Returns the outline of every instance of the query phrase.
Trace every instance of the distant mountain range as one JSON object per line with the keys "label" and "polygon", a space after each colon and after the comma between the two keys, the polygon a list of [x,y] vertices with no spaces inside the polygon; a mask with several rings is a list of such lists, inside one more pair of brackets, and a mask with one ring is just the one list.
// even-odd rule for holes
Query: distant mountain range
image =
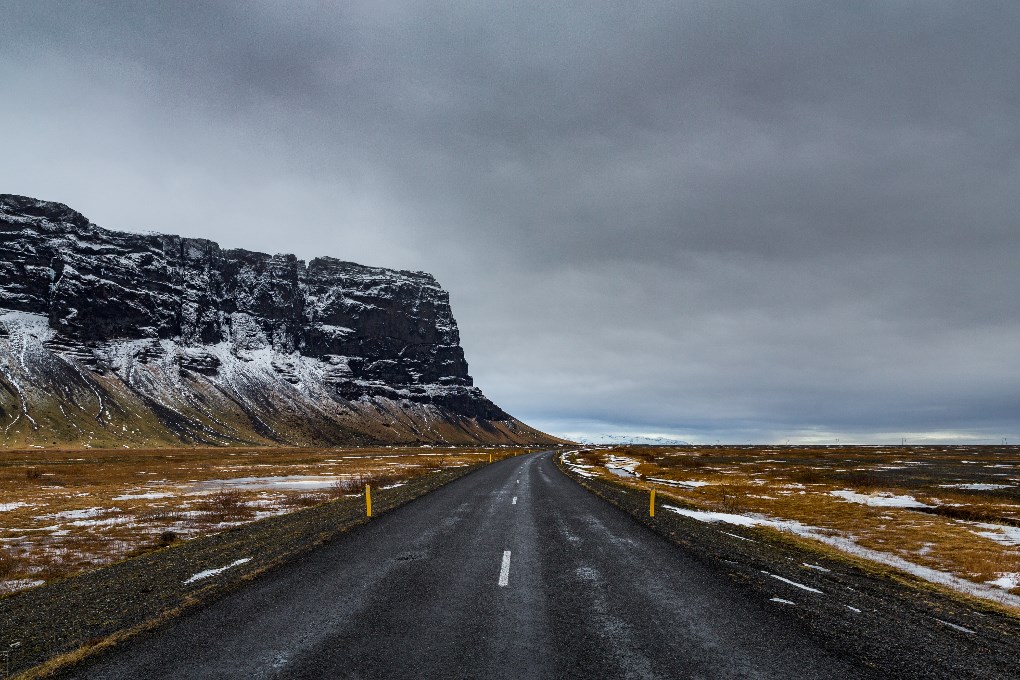
{"label": "distant mountain range", "polygon": [[11,446],[58,446],[271,445],[549,443],[559,441],[518,421],[487,399],[472,383],[447,294],[430,274],[368,267],[325,257],[304,262],[293,256],[222,249],[214,242],[170,235],[121,233],[102,229],[63,204],[0,193],[0,444]]}
{"label": "distant mountain range", "polygon": [[571,440],[582,444],[605,445],[622,445],[626,444],[639,445],[669,445],[678,446],[690,444],[686,441],[663,436],[629,435],[599,434],[588,434],[586,435],[568,436]]}

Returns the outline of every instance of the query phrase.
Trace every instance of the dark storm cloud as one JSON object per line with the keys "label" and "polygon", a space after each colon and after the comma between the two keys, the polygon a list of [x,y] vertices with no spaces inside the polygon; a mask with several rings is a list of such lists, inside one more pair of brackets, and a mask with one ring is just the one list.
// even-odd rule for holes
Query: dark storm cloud
{"label": "dark storm cloud", "polygon": [[8,134],[0,176],[4,189],[67,202],[105,226],[204,235],[230,245],[430,270],[450,289],[472,371],[481,387],[513,414],[558,431],[589,429],[675,432],[701,439],[919,435],[991,437],[1020,434],[1020,373],[1011,368],[1020,349],[1017,194],[1020,183],[1020,89],[1016,84],[1020,12],[1014,3],[884,2],[834,8],[810,2],[401,3],[380,0],[358,3],[8,3],[0,33],[0,69],[7,101],[0,118]]}

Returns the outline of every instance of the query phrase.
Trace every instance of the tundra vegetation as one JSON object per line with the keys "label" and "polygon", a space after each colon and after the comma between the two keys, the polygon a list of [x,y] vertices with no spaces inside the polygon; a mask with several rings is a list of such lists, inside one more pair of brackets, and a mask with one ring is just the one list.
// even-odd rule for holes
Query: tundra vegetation
{"label": "tundra vegetation", "polygon": [[721,522],[757,521],[760,531],[782,531],[792,540],[828,552],[836,551],[903,571],[967,592],[1016,606],[1020,592],[1020,446],[901,446],[891,447],[829,446],[752,447],[740,446],[625,447],[585,448],[564,455],[565,462],[582,474],[610,478],[627,485],[656,490],[660,511],[688,512],[691,517]]}
{"label": "tundra vegetation", "polygon": [[0,596],[203,535],[351,495],[362,494],[367,483],[380,490],[438,470],[496,460],[526,450],[506,448],[386,448],[300,449],[288,448],[208,449],[0,451]]}

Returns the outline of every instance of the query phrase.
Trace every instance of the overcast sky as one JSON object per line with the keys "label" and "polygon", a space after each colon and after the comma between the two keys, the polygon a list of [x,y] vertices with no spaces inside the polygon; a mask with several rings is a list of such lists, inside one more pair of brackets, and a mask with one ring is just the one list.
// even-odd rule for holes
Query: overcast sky
{"label": "overcast sky", "polygon": [[876,441],[1020,441],[1020,2],[880,2],[571,1],[157,2],[5,1],[0,9],[0,191],[65,202],[105,228],[210,237],[227,247],[340,258],[372,265],[430,271],[449,290],[472,375],[490,398],[526,422],[555,433],[665,433],[695,442]]}

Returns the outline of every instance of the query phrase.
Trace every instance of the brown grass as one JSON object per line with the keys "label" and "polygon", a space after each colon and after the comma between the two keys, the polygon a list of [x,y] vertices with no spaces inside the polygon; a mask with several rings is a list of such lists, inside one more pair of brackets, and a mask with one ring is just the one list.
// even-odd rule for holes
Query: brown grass
{"label": "brown grass", "polygon": [[[0,597],[8,589],[4,583],[59,578],[194,537],[258,519],[364,492],[365,484],[371,484],[374,492],[417,476],[452,467],[502,459],[523,450],[497,448],[382,448],[340,449],[252,448],[239,449],[59,450],[0,451],[0,502],[13,508],[0,512],[0,579]],[[237,485],[230,481],[244,477],[288,477],[297,475],[321,477],[323,485],[308,489]]]}
{"label": "brown grass", "polygon": [[[1020,573],[1020,547],[1005,545],[978,534],[989,529],[978,526],[977,522],[1020,527],[1020,447],[891,447],[884,449],[865,447],[672,447],[670,448],[620,447],[572,454],[572,461],[595,466],[603,476],[621,481],[602,466],[609,455],[630,457],[638,462],[638,478],[624,482],[641,488],[654,484],[661,497],[694,507],[736,514],[759,513],[770,517],[796,520],[834,535],[851,536],[861,546],[902,557],[914,563],[944,571],[980,584],[1006,573]],[[878,507],[845,501],[830,492],[844,489],[867,495],[911,496],[933,508]],[[942,486],[949,483],[1016,483],[1006,489],[972,490]],[[708,483],[693,489],[651,482],[648,478]]]}

